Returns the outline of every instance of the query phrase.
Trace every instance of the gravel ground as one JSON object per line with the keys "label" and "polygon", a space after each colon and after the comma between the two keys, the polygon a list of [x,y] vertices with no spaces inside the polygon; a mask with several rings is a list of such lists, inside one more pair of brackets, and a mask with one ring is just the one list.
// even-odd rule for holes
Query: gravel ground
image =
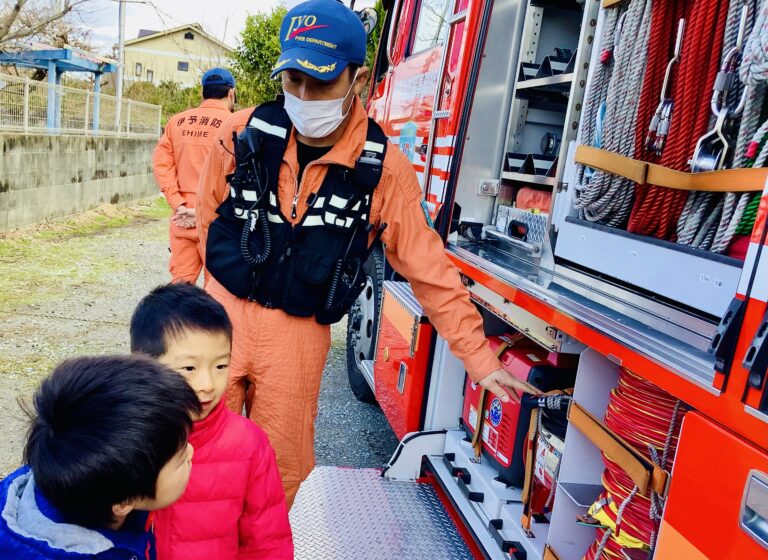
{"label": "gravel ground", "polygon": [[[34,230],[29,230],[28,237],[34,239],[35,250],[49,257],[59,255],[83,255],[75,260],[47,258],[44,273],[47,277],[62,277],[61,287],[39,287],[30,279],[30,288],[36,297],[25,299],[34,303],[19,304],[11,298],[0,307],[0,477],[19,466],[27,422],[21,404],[30,402],[35,387],[53,365],[64,358],[85,354],[122,353],[128,350],[128,321],[133,308],[142,296],[155,286],[167,281],[167,225],[163,218],[132,217],[127,224],[62,240],[53,235],[43,239],[33,238]],[[357,402],[347,386],[345,356],[345,324],[338,324],[333,331],[333,341],[321,392],[319,417],[317,423],[316,451],[318,464],[357,467],[381,467],[388,459],[398,443],[378,406]],[[9,278],[2,268],[18,266],[12,259],[0,259],[0,277]],[[12,235],[24,237],[28,233],[21,230]]]}
{"label": "gravel ground", "polygon": [[398,442],[378,405],[362,403],[356,400],[349,387],[346,370],[346,322],[333,327],[332,336],[332,347],[328,357],[319,402],[319,413],[316,425],[315,451],[318,465],[325,465],[355,467],[380,467],[388,462]]}

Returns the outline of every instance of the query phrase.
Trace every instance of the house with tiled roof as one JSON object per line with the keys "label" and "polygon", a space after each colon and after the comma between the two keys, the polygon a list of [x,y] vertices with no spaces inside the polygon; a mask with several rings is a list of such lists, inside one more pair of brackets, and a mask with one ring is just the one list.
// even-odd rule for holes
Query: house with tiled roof
{"label": "house with tiled roof", "polygon": [[157,84],[163,81],[174,81],[186,88],[197,84],[201,76],[210,67],[228,65],[233,49],[204,30],[200,23],[192,23],[163,31],[142,29],[136,38],[125,41],[125,58],[124,81],[126,86],[139,81]]}

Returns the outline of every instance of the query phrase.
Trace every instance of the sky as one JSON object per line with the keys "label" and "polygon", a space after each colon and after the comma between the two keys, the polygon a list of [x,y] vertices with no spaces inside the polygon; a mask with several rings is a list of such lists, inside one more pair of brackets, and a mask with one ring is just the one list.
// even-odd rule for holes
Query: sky
{"label": "sky", "polygon": [[[251,13],[268,12],[280,3],[280,0],[126,0],[125,40],[137,37],[140,29],[162,30],[172,28],[187,23],[201,23],[205,30],[232,47],[236,46],[239,34],[244,25],[246,16]],[[80,16],[84,24],[92,30],[92,39],[98,53],[108,54],[118,39],[118,2],[114,0],[91,0],[84,7]],[[373,1],[357,0],[356,9],[373,4]],[[285,0],[281,2],[289,8],[298,4],[300,0]]]}

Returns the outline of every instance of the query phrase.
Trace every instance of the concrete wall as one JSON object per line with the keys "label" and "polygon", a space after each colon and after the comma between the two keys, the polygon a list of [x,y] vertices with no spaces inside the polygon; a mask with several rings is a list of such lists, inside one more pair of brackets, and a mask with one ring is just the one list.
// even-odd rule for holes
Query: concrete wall
{"label": "concrete wall", "polygon": [[40,222],[47,218],[59,217],[94,208],[103,203],[116,203],[145,198],[157,194],[158,190],[152,174],[152,154],[156,141],[151,139],[101,138],[73,136],[58,136],[11,134],[0,134],[0,231]]}

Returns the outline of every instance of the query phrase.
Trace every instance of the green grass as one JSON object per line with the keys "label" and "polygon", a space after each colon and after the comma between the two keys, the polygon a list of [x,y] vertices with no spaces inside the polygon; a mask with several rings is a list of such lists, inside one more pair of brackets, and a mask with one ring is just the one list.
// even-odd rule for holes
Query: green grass
{"label": "green grass", "polygon": [[52,299],[78,285],[95,282],[105,273],[122,268],[125,264],[113,258],[107,258],[99,254],[96,237],[99,233],[137,223],[165,220],[170,214],[170,209],[163,199],[159,198],[148,203],[126,208],[104,207],[63,220],[49,223],[33,228],[25,228],[0,236],[0,312],[8,312],[26,304]]}
{"label": "green grass", "polygon": [[79,223],[73,220],[54,229],[37,232],[33,237],[37,240],[57,240],[80,236],[88,236],[109,229],[127,225],[131,220],[127,215],[109,216],[97,215],[83,223]]}
{"label": "green grass", "polygon": [[[110,207],[109,213],[101,213],[94,211],[83,214],[76,217],[56,222],[35,233],[34,238],[43,240],[52,239],[58,240],[74,237],[92,235],[110,229],[125,226],[137,221],[157,220],[169,217],[171,212],[170,208],[164,198],[158,197],[150,202],[136,206],[120,208]],[[0,259],[2,256],[2,248],[0,244]]]}

